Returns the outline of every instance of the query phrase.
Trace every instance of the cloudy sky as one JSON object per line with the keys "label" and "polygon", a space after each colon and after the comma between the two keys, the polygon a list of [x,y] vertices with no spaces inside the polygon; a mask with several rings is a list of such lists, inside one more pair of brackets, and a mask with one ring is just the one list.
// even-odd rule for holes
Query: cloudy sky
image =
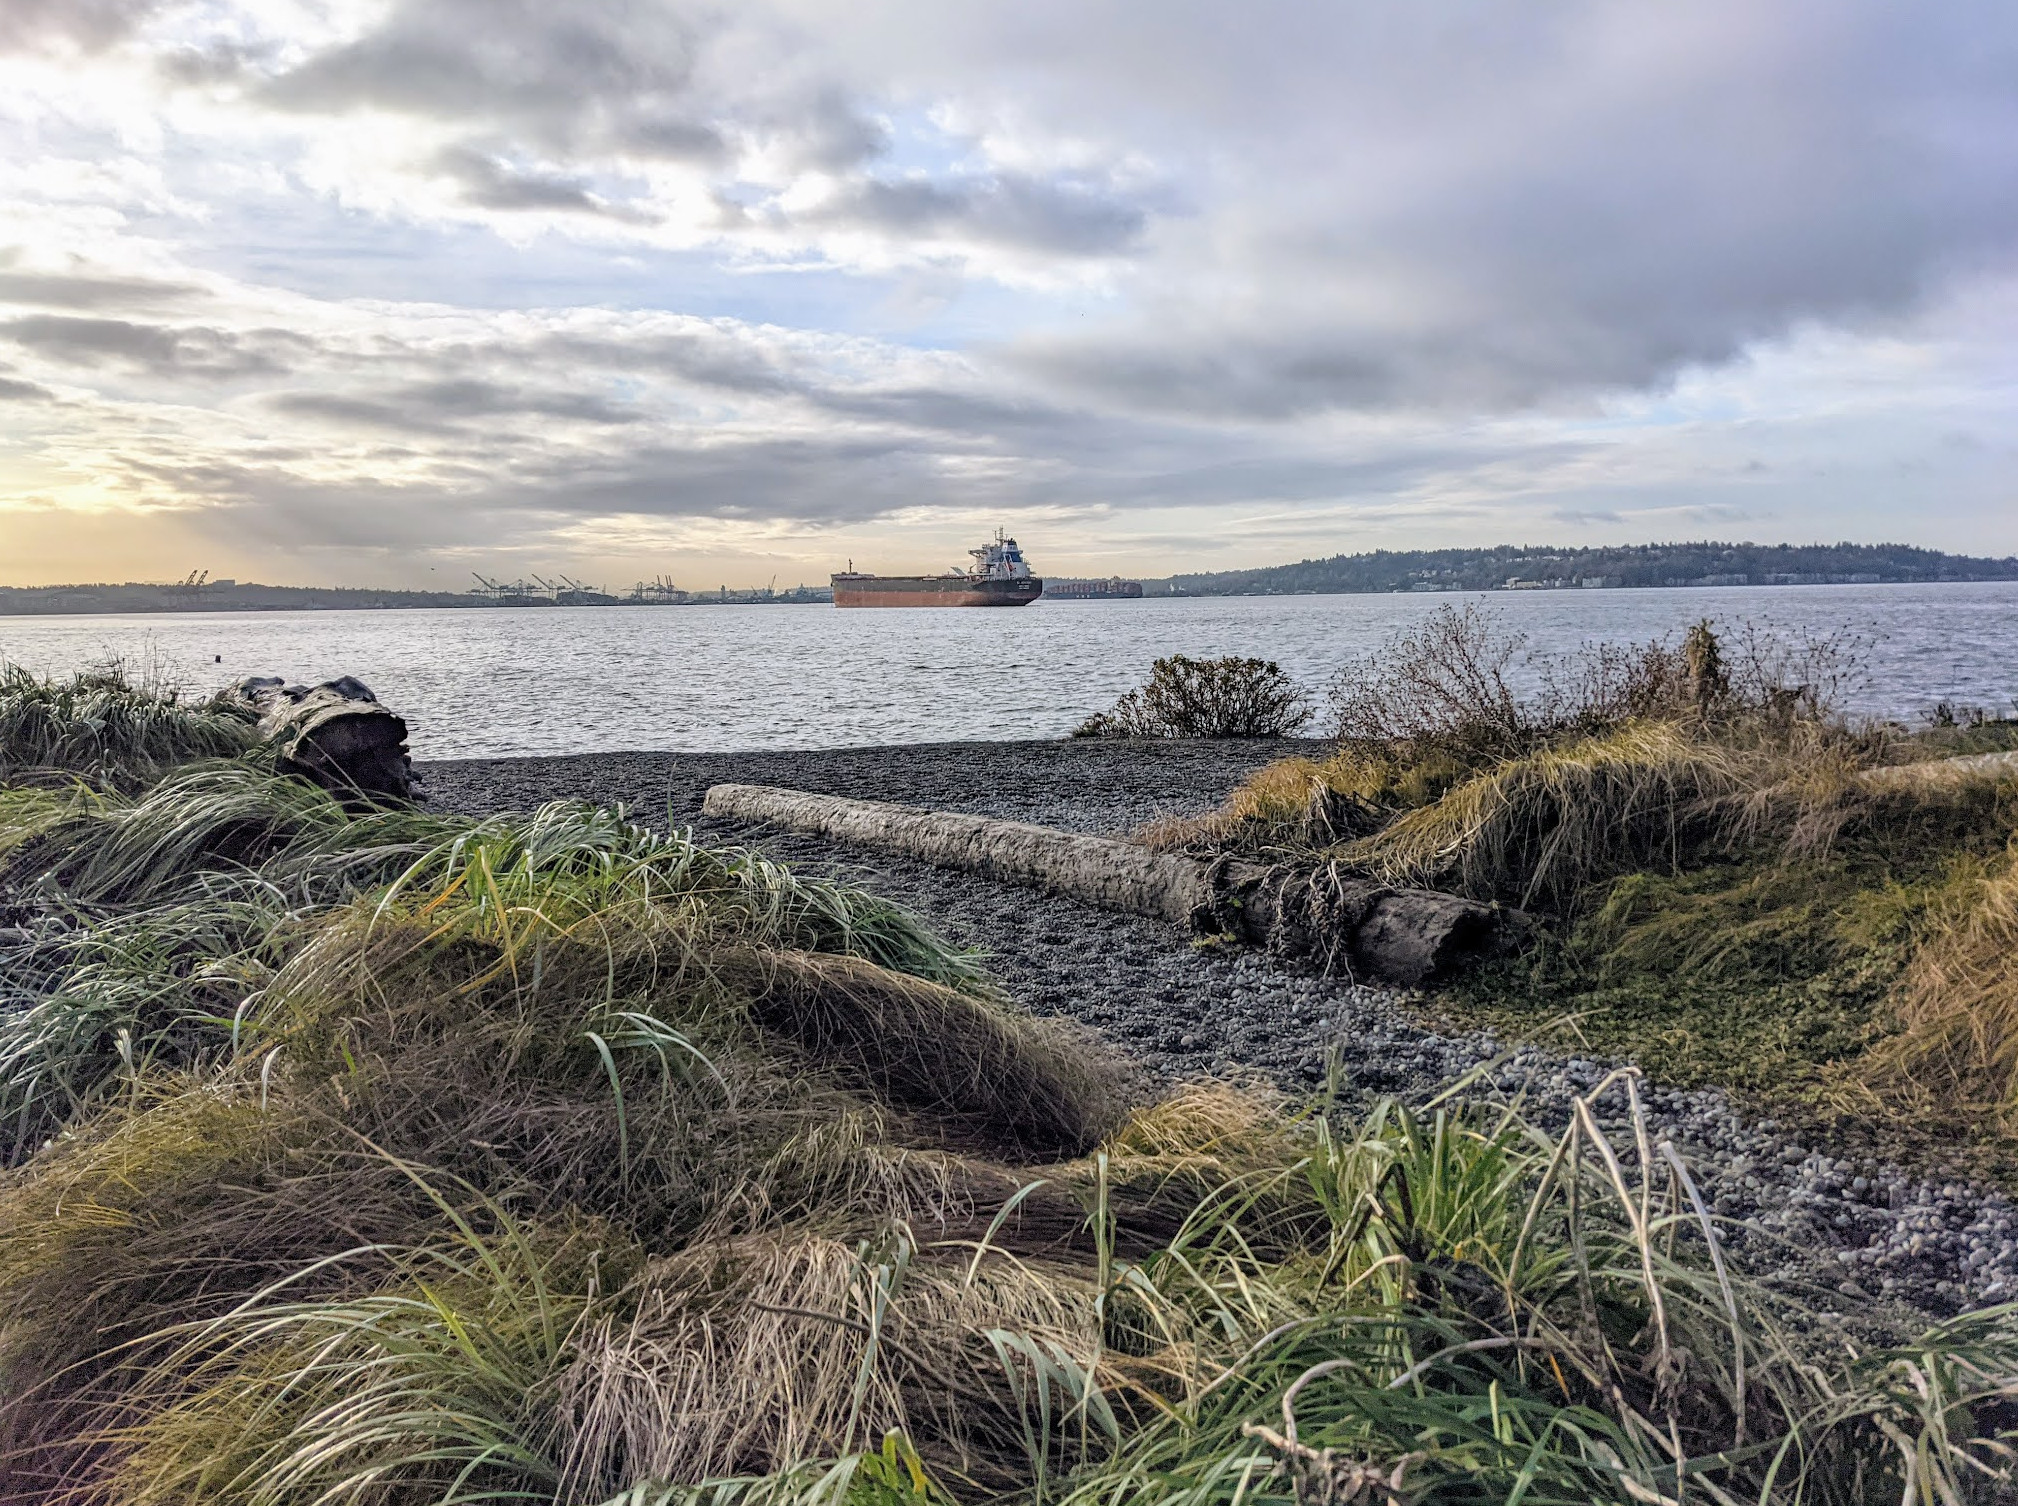
{"label": "cloudy sky", "polygon": [[164,578],[195,568],[267,581],[420,584],[561,568],[613,586],[664,572],[685,584],[815,581],[849,556],[868,568],[941,567],[999,521],[1052,573],[1214,568],[1377,547],[1701,537],[1898,540],[1983,553],[2018,549],[2018,15],[2005,0],[1694,0],[1683,6],[1616,0],[1217,0],[0,0],[0,580]]}

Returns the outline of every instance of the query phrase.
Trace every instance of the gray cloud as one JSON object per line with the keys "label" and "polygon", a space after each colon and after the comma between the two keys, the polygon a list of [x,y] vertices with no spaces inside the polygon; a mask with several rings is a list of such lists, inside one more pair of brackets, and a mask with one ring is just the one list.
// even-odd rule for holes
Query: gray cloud
{"label": "gray cloud", "polygon": [[[1998,0],[1906,9],[1882,0],[1715,0],[1664,8],[1564,0],[1541,11],[1432,0],[1399,7],[1251,0],[1238,24],[1181,0],[1145,24],[1141,0],[863,0],[845,7],[776,0],[702,9],[697,0],[390,0],[351,41],[306,53],[221,3],[195,11],[157,67],[184,82],[240,81],[203,113],[240,112],[214,178],[181,140],[77,195],[130,193],[135,233],[180,240],[211,286],[271,284],[182,312],[179,283],[21,271],[0,256],[0,297],[45,312],[0,320],[31,402],[86,370],[121,378],[105,445],[135,487],[203,497],[292,539],[349,537],[370,517],[396,538],[479,524],[538,532],[612,513],[854,522],[909,507],[1208,508],[1269,502],[1270,528],[1348,506],[1367,519],[1460,509],[1581,529],[1744,517],[1705,489],[1835,516],[1794,428],[1840,440],[1890,393],[1909,409],[1891,441],[1855,435],[1857,483],[1875,496],[1905,454],[1975,477],[1929,434],[2008,427],[2008,397],[1987,377],[2011,314],[1992,289],[2018,267],[2018,16]],[[146,12],[140,0],[0,0],[0,45],[110,46]],[[445,226],[400,197],[417,158],[476,211]],[[1674,416],[1628,400],[1700,373],[1730,401]],[[412,147],[365,137],[324,152],[350,110],[409,116]],[[644,159],[690,163],[724,210],[714,225],[694,217],[685,175],[645,169]],[[371,302],[339,303],[317,278],[338,260]],[[266,328],[295,296],[316,338]],[[292,435],[253,457],[248,414]],[[77,161],[104,147],[91,123],[60,149]],[[280,390],[251,403],[216,384],[243,377]],[[665,193],[650,234],[626,197]],[[384,461],[412,484],[340,478]],[[231,423],[203,433],[203,406],[230,402]],[[897,311],[910,275],[934,291]]]}
{"label": "gray cloud", "polygon": [[0,377],[0,402],[36,402],[53,400],[55,395],[50,390],[35,383]]}
{"label": "gray cloud", "polygon": [[1098,185],[1003,174],[979,181],[885,180],[869,178],[849,185],[839,197],[809,218],[812,223],[872,228],[895,237],[957,236],[1003,245],[1072,256],[1109,254],[1126,249],[1140,238],[1148,218],[1141,207]]}
{"label": "gray cloud", "polygon": [[55,44],[68,44],[86,51],[100,51],[124,38],[152,13],[163,8],[170,0],[6,0],[0,7],[0,53],[38,51]]}
{"label": "gray cloud", "polygon": [[711,157],[720,147],[711,125],[685,115],[680,108],[691,78],[697,31],[669,5],[618,0],[585,0],[561,8],[530,0],[402,0],[368,33],[348,44],[317,54],[266,84],[263,97],[286,109],[335,113],[367,105],[468,125],[500,125],[552,152],[618,142],[659,155]]}
{"label": "gray cloud", "polygon": [[[647,219],[598,195],[590,185],[597,169],[626,158],[669,158],[728,170],[742,144],[762,143],[774,164],[841,177],[842,186],[823,208],[796,219],[775,209],[752,215],[725,193],[723,225],[818,232],[841,227],[871,231],[898,242],[945,239],[1065,256],[1112,255],[1137,243],[1148,220],[1147,209],[1096,173],[939,172],[903,178],[869,176],[865,168],[891,151],[891,129],[833,77],[776,66],[751,78],[700,78],[701,63],[727,22],[695,20],[676,5],[593,0],[558,11],[523,0],[404,0],[364,37],[313,57],[264,84],[263,97],[292,111],[339,112],[362,106],[399,110],[477,132],[437,155],[433,165],[462,184],[465,203],[498,211],[537,210]],[[741,35],[731,54],[744,71],[752,48],[776,65],[778,41]],[[529,170],[514,142],[558,165]]]}
{"label": "gray cloud", "polygon": [[[1120,316],[1059,331],[1025,325],[1012,356],[1028,373],[1136,408],[1282,418],[1338,407],[1510,408],[1609,389],[1652,386],[1810,321],[1863,321],[1911,310],[1958,269],[2010,256],[2018,233],[2018,112],[2003,81],[2018,71],[2018,27],[1996,0],[1968,0],[1933,15],[1863,0],[1752,7],[1732,1],[1625,17],[1601,0],[1573,0],[1542,18],[1480,20],[1466,0],[1424,0],[1404,16],[1258,0],[1236,31],[1179,8],[1145,29],[1137,4],[924,7],[890,0],[835,13],[754,5],[729,18],[651,0],[591,0],[558,10],[527,0],[401,0],[372,31],[271,81],[268,97],[295,109],[395,108],[528,144],[558,166],[527,172],[473,134],[446,164],[476,207],[621,215],[588,186],[605,156],[650,150],[726,166],[731,132],[771,142],[792,162],[843,178],[824,208],[791,217],[723,200],[725,233],[869,231],[898,246],[947,240],[1055,257],[1129,257],[1140,267]],[[1074,167],[865,173],[894,143],[865,100],[925,96],[993,105],[1080,143]],[[1164,162],[1197,207],[1198,234],[1155,233],[1162,204],[1114,187],[1120,160]]]}
{"label": "gray cloud", "polygon": [[234,527],[256,526],[264,538],[293,547],[438,546],[480,536],[499,542],[544,534],[560,522],[617,512],[661,518],[768,519],[786,517],[821,523],[866,520],[932,497],[944,488],[931,456],[894,442],[857,438],[786,440],[768,438],[693,444],[649,444],[597,455],[531,445],[516,449],[509,473],[467,472],[396,485],[365,479],[338,484],[309,479],[288,466],[219,459],[183,460],[121,455],[118,468],[187,501],[228,508]]}
{"label": "gray cloud", "polygon": [[682,334],[645,334],[624,340],[573,335],[548,336],[536,342],[525,358],[537,364],[585,364],[604,372],[657,375],[720,392],[759,398],[789,398],[831,415],[924,431],[975,436],[1013,433],[1029,439],[1095,443],[1106,419],[1001,386],[924,385],[877,380],[838,381],[810,358],[796,355],[790,346],[752,341],[746,331],[705,326]]}
{"label": "gray cloud", "polygon": [[[1028,337],[1016,354],[1032,371],[1144,408],[1286,417],[1332,407],[1509,408],[1613,388],[1656,387],[1690,365],[1714,365],[1810,321],[1865,324],[1920,308],[1961,270],[2012,263],[2018,247],[2018,109],[2006,82],[2018,68],[2018,26],[2007,9],[1979,0],[1931,15],[1874,4],[1713,5],[1631,15],[1580,2],[1519,23],[1432,1],[1396,15],[1340,6],[1316,14],[1263,0],[1213,67],[1196,51],[1203,34],[1171,26],[1153,42],[1164,64],[1099,75],[1125,98],[1181,112],[1240,177],[1221,176],[1211,191],[1213,239],[1174,243],[1144,272],[1134,313],[1087,329]],[[1062,65],[1091,72],[1118,8],[1092,6],[1087,49]],[[1236,118],[1231,89],[1256,84]]]}
{"label": "gray cloud", "polygon": [[611,140],[622,153],[629,156],[718,165],[728,157],[728,146],[720,131],[711,125],[671,114],[642,113],[624,119],[612,127]]}
{"label": "gray cloud", "polygon": [[839,173],[884,155],[892,145],[888,127],[866,115],[835,86],[815,89],[808,97],[773,104],[759,116],[761,123],[790,143],[789,156],[799,167]]}
{"label": "gray cloud", "polygon": [[0,302],[77,310],[149,308],[202,296],[203,290],[194,284],[165,280],[84,273],[69,274],[7,270],[0,265]]}
{"label": "gray cloud", "polygon": [[400,0],[370,32],[350,43],[318,54],[266,83],[263,95],[283,109],[335,113],[367,105],[472,127],[493,126],[553,153],[604,153],[720,165],[732,154],[718,114],[778,141],[797,164],[836,172],[883,154],[889,133],[829,79],[750,78],[743,58],[733,87],[705,87],[696,80],[698,62],[724,19],[669,0],[581,0],[560,8],[531,0]]}
{"label": "gray cloud", "polygon": [[647,333],[628,339],[567,334],[548,335],[537,342],[533,359],[586,363],[609,371],[668,375],[685,382],[748,396],[806,394],[814,387],[807,374],[796,366],[787,351],[748,339],[731,330],[711,328],[673,334]]}
{"label": "gray cloud", "polygon": [[584,393],[542,392],[465,377],[399,384],[373,395],[325,392],[287,392],[270,395],[265,402],[276,411],[349,425],[360,425],[422,434],[446,432],[454,425],[475,420],[532,415],[606,425],[630,424],[642,420],[639,412]]}
{"label": "gray cloud", "polygon": [[299,108],[342,109],[367,104],[424,114],[465,118],[497,113],[525,118],[573,113],[589,98],[653,91],[679,92],[691,73],[691,37],[687,27],[659,5],[548,7],[535,0],[410,0],[394,6],[379,25],[354,42],[318,54],[274,82],[270,93],[276,101]]}
{"label": "gray cloud", "polygon": [[309,338],[283,329],[235,331],[203,326],[172,327],[124,320],[45,314],[0,320],[0,337],[46,357],[90,365],[113,361],[156,375],[220,379],[281,375],[316,348]]}
{"label": "gray cloud", "polygon": [[588,214],[626,220],[646,218],[602,200],[577,179],[556,174],[516,169],[493,155],[468,146],[456,146],[437,153],[433,165],[463,185],[465,201],[480,207],[502,210],[538,210]]}
{"label": "gray cloud", "polygon": [[277,51],[270,44],[250,44],[224,39],[218,39],[194,46],[181,46],[157,56],[156,66],[164,77],[175,83],[194,86],[203,86],[244,81],[260,68],[273,62]]}

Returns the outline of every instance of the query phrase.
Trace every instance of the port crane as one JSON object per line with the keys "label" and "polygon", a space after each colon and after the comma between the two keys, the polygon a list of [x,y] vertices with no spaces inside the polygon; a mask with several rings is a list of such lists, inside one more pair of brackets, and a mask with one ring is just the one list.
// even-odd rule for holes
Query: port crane
{"label": "port crane", "polygon": [[659,574],[650,581],[640,581],[635,584],[627,599],[642,604],[670,604],[687,601],[689,593],[680,588],[667,576]]}
{"label": "port crane", "polygon": [[479,584],[468,593],[496,600],[510,600],[527,598],[533,594],[532,589],[523,579],[507,583],[490,578],[476,572],[472,572],[473,577]]}

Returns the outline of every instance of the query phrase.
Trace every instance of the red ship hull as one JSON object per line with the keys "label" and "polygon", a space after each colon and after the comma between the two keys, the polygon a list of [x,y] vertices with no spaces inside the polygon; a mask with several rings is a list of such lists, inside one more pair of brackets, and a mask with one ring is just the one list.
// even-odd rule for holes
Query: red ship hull
{"label": "red ship hull", "polygon": [[887,577],[842,574],[833,577],[834,604],[838,607],[1002,607],[1026,605],[1043,593],[1043,581],[1037,578],[977,580],[958,576],[933,577]]}

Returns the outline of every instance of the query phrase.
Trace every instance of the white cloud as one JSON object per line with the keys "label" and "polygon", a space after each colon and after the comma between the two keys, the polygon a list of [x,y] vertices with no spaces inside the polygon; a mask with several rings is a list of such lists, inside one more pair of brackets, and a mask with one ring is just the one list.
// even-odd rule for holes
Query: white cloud
{"label": "white cloud", "polygon": [[1040,519],[1064,549],[1173,547],[1225,528],[1228,549],[1253,553],[1734,525],[1792,536],[1899,533],[1967,548],[2018,549],[2008,488],[2018,209],[2018,23],[1991,0],[1910,11],[1866,0],[1623,8],[1592,0],[1516,10],[1259,0],[1238,12],[1197,3],[758,0],[727,10],[674,0],[403,0],[324,6],[281,0],[13,0],[0,33],[0,501],[174,513],[186,530],[330,571],[468,545],[593,553],[647,538],[718,553],[738,536],[811,564],[880,527],[936,557],[981,519]]}

